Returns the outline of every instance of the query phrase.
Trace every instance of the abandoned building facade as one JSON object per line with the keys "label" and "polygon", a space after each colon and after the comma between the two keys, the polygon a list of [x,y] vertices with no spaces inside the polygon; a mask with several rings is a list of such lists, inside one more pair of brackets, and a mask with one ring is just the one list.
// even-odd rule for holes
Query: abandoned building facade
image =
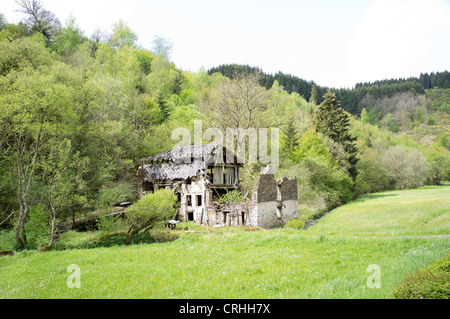
{"label": "abandoned building facade", "polygon": [[182,221],[195,221],[196,223],[213,226],[217,225],[236,226],[241,225],[245,226],[269,228],[283,225],[289,220],[298,217],[298,203],[297,182],[296,178],[290,179],[283,177],[277,181],[269,167],[260,175],[257,183],[251,194],[251,200],[237,203],[219,201],[223,196],[233,190],[241,190],[239,171],[243,164],[237,162],[237,157],[221,145],[193,145],[191,146],[181,147],[144,159],[139,169],[139,177],[141,185],[140,196],[161,188],[171,188],[178,197],[179,205],[173,218]]}

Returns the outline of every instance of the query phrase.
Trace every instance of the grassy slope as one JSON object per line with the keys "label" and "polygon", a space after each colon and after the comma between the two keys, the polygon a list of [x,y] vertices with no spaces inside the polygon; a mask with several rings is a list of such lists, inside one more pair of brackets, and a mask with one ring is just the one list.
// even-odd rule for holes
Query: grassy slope
{"label": "grassy slope", "polygon": [[[449,234],[450,185],[438,187],[427,187],[417,190],[381,193],[366,196],[355,202],[339,208],[306,231],[279,229],[267,231],[244,231],[240,228],[206,228],[189,224],[195,232],[184,234],[180,239],[170,243],[108,248],[41,253],[25,251],[14,256],[0,258],[0,297],[7,298],[391,298],[394,287],[408,274],[449,252],[450,237],[421,238],[425,235]],[[71,263],[81,267],[81,289],[69,289],[65,283],[69,275],[66,270]],[[369,264],[378,264],[381,269],[382,289],[368,289],[367,284]]]}
{"label": "grassy slope", "polygon": [[409,236],[450,234],[450,183],[440,186],[429,186],[418,189],[410,190],[382,192],[363,196],[357,200],[334,210],[332,214],[325,216],[315,227],[311,228],[309,233],[344,236]]}

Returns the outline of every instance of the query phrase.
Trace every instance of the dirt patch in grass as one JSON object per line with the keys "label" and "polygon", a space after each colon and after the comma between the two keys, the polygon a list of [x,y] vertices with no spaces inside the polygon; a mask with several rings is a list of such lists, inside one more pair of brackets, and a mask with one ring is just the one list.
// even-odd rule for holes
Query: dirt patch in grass
{"label": "dirt patch in grass", "polygon": [[242,230],[246,231],[260,231],[263,229],[257,228],[246,228]]}

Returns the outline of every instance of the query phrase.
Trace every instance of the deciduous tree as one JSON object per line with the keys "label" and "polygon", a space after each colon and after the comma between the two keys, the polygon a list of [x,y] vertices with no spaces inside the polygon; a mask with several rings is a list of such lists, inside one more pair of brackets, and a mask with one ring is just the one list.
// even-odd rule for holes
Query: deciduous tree
{"label": "deciduous tree", "polygon": [[170,61],[171,51],[172,51],[173,43],[168,39],[162,36],[155,36],[154,40],[153,41],[153,45],[151,50],[154,55],[160,55],[164,58]]}
{"label": "deciduous tree", "polygon": [[86,202],[86,198],[83,193],[85,186],[85,182],[82,175],[86,172],[88,162],[87,158],[80,158],[79,153],[73,154],[70,140],[65,139],[59,142],[55,140],[51,146],[48,154],[40,164],[41,180],[44,189],[42,189],[43,197],[43,204],[48,215],[49,224],[50,228],[49,241],[42,249],[44,251],[51,247],[54,242],[57,229],[57,222],[60,215],[64,210],[68,210],[75,206],[81,206]]}
{"label": "deciduous tree", "polygon": [[47,45],[51,45],[50,44],[58,33],[61,27],[61,24],[57,17],[53,13],[49,11],[44,9],[42,3],[36,0],[16,0],[16,2],[20,8],[20,12],[24,13],[28,16],[25,22],[30,29],[35,32],[39,32],[43,34],[47,41]]}
{"label": "deciduous tree", "polygon": [[15,155],[15,165],[17,185],[17,199],[19,206],[16,233],[16,239],[19,245],[23,248],[27,241],[24,227],[30,208],[30,195],[36,171],[45,149],[48,145],[50,138],[55,132],[55,124],[59,122],[66,112],[70,102],[68,98],[67,89],[62,85],[55,83],[53,78],[41,74],[37,71],[27,69],[20,73],[15,73],[11,76],[1,79],[0,86],[0,105],[2,105],[2,114],[0,114],[0,122],[3,129],[8,132],[11,150]]}
{"label": "deciduous tree", "polygon": [[112,48],[116,50],[123,47],[135,47],[137,39],[137,35],[121,20],[120,20],[113,25],[113,32],[109,40],[109,43]]}
{"label": "deciduous tree", "polygon": [[161,189],[151,193],[147,194],[129,208],[126,210],[126,215],[131,224],[127,234],[127,237],[125,243],[130,244],[133,236],[143,230],[153,228],[157,222],[168,221],[174,215],[177,198],[170,189]]}

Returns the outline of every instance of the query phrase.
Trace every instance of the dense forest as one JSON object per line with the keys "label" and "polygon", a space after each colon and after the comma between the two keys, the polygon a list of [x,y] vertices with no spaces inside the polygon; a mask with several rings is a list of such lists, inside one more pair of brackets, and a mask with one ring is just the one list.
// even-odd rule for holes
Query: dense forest
{"label": "dense forest", "polygon": [[[437,129],[439,135],[422,142],[401,133],[414,126],[437,127],[442,114],[448,114],[448,72],[423,75],[418,79],[384,81],[368,84],[359,84],[351,90],[325,88],[283,73],[268,75],[258,69],[240,66],[225,66],[195,73],[179,70],[170,59],[171,48],[166,39],[157,36],[151,49],[138,47],[136,34],[122,21],[118,21],[108,33],[98,31],[89,37],[85,35],[72,16],[63,24],[37,1],[18,1],[26,19],[16,24],[7,24],[7,17],[0,15],[0,227],[0,244],[13,243],[20,248],[38,248],[46,245],[61,224],[94,211],[107,214],[115,203],[137,200],[137,169],[141,159],[172,148],[179,141],[171,139],[173,130],[181,127],[193,131],[194,120],[203,120],[203,127],[260,128],[278,127],[281,132],[280,168],[276,176],[298,176],[300,219],[309,220],[362,194],[384,190],[410,188],[450,180],[450,156],[447,133]],[[261,167],[247,162],[241,175],[244,194],[253,187]],[[243,98],[240,90],[254,93]],[[232,108],[230,101],[238,101]]]}
{"label": "dense forest", "polygon": [[316,84],[314,81],[307,81],[298,77],[280,72],[273,75],[264,73],[260,68],[243,65],[231,64],[229,65],[223,65],[209,69],[207,74],[212,74],[218,72],[227,77],[232,78],[238,73],[259,72],[263,75],[260,84],[268,89],[277,81],[289,93],[294,92],[298,93],[308,101],[312,100],[319,104],[323,101],[323,95],[330,89],[335,92],[337,97],[342,103],[344,109],[353,114],[360,115],[363,107],[361,103],[366,96],[378,99],[387,98],[391,97],[396,94],[412,91],[412,90],[418,94],[424,94],[424,90],[436,88],[445,89],[450,89],[450,72],[446,71],[442,72],[420,74],[419,78],[413,77],[396,79],[382,80],[366,83],[356,83],[353,89],[340,89],[324,87]]}

